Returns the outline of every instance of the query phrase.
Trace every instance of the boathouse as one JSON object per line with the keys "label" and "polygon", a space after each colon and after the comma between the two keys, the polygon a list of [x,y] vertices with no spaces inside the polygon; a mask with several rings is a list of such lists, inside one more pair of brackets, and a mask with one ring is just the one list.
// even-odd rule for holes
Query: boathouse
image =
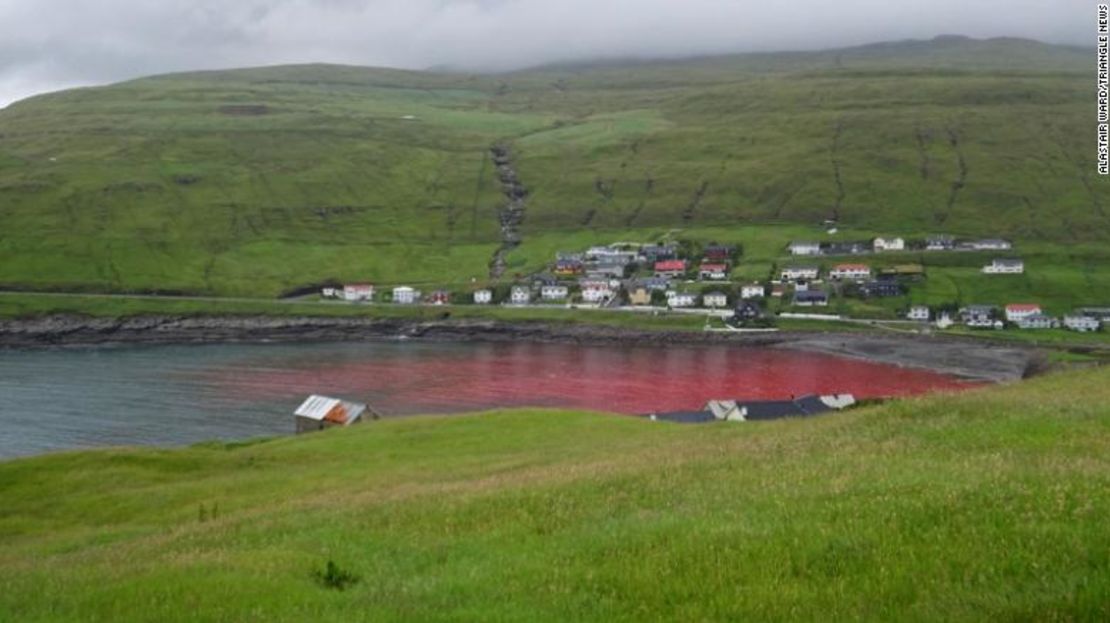
{"label": "boathouse", "polygon": [[369,413],[376,419],[378,414],[373,413],[366,404],[350,402],[335,398],[318,395],[312,395],[306,399],[294,413],[297,434],[312,432],[334,427],[345,427],[361,422],[364,416]]}

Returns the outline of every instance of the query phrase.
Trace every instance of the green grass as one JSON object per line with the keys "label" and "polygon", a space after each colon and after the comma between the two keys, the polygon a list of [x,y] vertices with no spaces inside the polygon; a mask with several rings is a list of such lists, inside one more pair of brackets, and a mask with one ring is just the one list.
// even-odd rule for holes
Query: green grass
{"label": "green grass", "polygon": [[589,413],[526,410],[373,422],[355,429],[254,443],[204,444],[184,449],[113,449],[53,455],[0,463],[0,619],[25,621],[574,620],[1104,620],[1110,616],[1110,411],[1110,372],[1104,369],[1038,379],[1020,385],[909,400],[811,420],[688,427]]}
{"label": "green grass", "polygon": [[103,318],[123,318],[147,315],[201,316],[210,315],[263,316],[357,317],[429,321],[450,319],[459,320],[496,320],[510,322],[540,322],[550,324],[589,324],[651,330],[702,330],[705,318],[696,315],[627,313],[592,309],[578,309],[460,305],[441,307],[422,306],[358,305],[309,299],[282,301],[239,299],[180,299],[160,297],[79,295],[61,295],[30,293],[0,293],[0,318],[18,319],[67,314],[75,314]]}
{"label": "green grass", "polygon": [[[834,213],[850,231],[1008,236],[1058,255],[1073,247],[1098,248],[1110,240],[1109,191],[1093,174],[1088,51],[1019,41],[943,39],[872,46],[824,53],[750,55],[663,62],[554,67],[494,76],[408,72],[333,66],[300,66],[174,75],[37,97],[0,111],[0,285],[86,291],[166,290],[228,296],[266,296],[329,279],[462,285],[484,277],[499,237],[496,212],[503,199],[488,153],[491,143],[508,142],[530,195],[521,248],[512,255],[512,271],[540,267],[554,249],[678,229],[743,241],[752,253],[736,274],[751,279],[768,270],[787,237],[806,234]],[[1076,299],[1087,268],[1057,274],[1067,290],[1060,301]],[[954,272],[945,288],[926,297],[977,284]],[[967,168],[965,186],[949,201],[961,157]],[[1097,274],[1085,287],[1099,289],[1106,280]]]}

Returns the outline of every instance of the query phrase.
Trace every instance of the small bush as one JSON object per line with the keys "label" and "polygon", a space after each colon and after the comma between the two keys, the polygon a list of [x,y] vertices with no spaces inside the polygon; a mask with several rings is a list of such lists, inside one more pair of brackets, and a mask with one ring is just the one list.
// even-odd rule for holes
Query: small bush
{"label": "small bush", "polygon": [[329,559],[323,571],[315,570],[313,574],[318,583],[326,588],[343,591],[353,585],[359,581],[359,577],[352,572],[342,569],[333,561]]}

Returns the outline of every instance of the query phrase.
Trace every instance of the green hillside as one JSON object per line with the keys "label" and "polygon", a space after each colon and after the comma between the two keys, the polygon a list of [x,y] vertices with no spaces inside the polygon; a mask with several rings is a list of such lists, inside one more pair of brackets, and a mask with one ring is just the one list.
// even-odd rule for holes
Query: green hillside
{"label": "green hillside", "polygon": [[[226,295],[270,295],[328,279],[444,284],[483,279],[501,239],[497,212],[505,201],[488,151],[496,142],[509,146],[518,175],[529,191],[520,248],[508,256],[510,273],[535,269],[562,245],[621,236],[649,237],[675,229],[719,231],[778,243],[836,217],[845,231],[999,235],[1040,244],[1102,246],[1110,237],[1110,190],[1094,173],[1093,102],[1089,51],[1013,39],[981,41],[947,37],[925,42],[900,42],[818,53],[762,54],[657,62],[619,62],[550,67],[499,75],[429,73],[314,65],[172,75],[33,98],[0,111],[0,286],[99,291],[157,290]],[[760,227],[770,223],[792,225],[765,237]]]}
{"label": "green hillside", "polygon": [[[957,395],[938,395],[807,420],[688,426],[588,413],[529,411],[390,420],[312,436],[242,444],[208,444],[178,450],[116,449],[64,454],[0,463],[0,619],[16,621],[591,620],[1106,620],[1110,613],[1110,373],[1104,368]],[[321,578],[330,560],[336,567],[330,581]]]}

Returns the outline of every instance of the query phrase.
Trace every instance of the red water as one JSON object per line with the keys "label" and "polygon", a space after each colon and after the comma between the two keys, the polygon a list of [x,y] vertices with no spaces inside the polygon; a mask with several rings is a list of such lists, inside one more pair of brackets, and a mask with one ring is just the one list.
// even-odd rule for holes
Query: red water
{"label": "red water", "polygon": [[860,398],[902,396],[941,390],[964,389],[975,385],[937,373],[823,355],[773,349],[726,346],[696,347],[618,347],[553,344],[435,344],[391,343],[320,347],[275,358],[264,356],[212,372],[224,391],[246,400],[295,399],[315,392],[366,401],[388,414],[471,411],[490,408],[523,406],[572,407],[631,414],[700,408],[709,399],[776,399],[811,393],[851,393]]}

